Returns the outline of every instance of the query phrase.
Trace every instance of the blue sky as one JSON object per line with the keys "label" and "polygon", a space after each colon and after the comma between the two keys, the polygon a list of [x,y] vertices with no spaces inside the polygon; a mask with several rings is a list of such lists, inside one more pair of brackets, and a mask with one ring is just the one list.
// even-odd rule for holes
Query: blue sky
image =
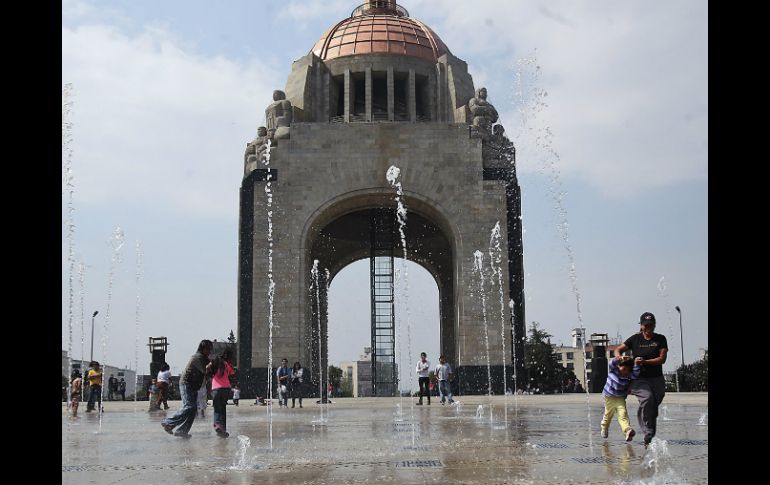
{"label": "blue sky", "polygon": [[[454,54],[467,62],[476,87],[486,86],[509,136],[516,142],[524,221],[526,320],[539,322],[559,342],[567,343],[578,321],[565,244],[556,226],[562,221],[554,207],[550,167],[558,169],[586,331],[630,336],[642,311],[658,315],[658,330],[668,335],[671,351],[667,370],[682,362],[675,304],[682,308],[686,362],[693,362],[708,344],[708,118],[707,5],[699,1],[643,2],[581,1],[401,0],[412,16],[429,24]],[[148,368],[147,336],[166,335],[172,343],[167,360],[178,373],[201,338],[225,338],[236,325],[238,191],[242,175],[243,149],[261,123],[273,89],[283,89],[292,61],[306,54],[326,29],[351,13],[357,2],[344,0],[272,1],[115,1],[110,3],[68,0],[62,3],[62,84],[73,83],[72,134],[76,255],[85,263],[85,350],[89,352],[90,314],[97,309],[95,357],[113,364],[134,366],[137,291],[135,245],[139,239],[144,249],[140,287],[140,371]],[[369,339],[366,263],[344,269],[332,285],[330,310],[331,362],[356,358]],[[415,346],[435,356],[438,306],[435,286],[424,271],[412,268],[410,274],[411,301],[437,302],[413,311]],[[109,325],[105,328],[111,233],[118,225],[126,232],[123,260],[115,269]],[[69,348],[67,239],[62,239],[62,346]],[[79,293],[75,276],[74,356],[81,355]],[[522,97],[516,94],[516,77],[522,59],[537,59],[523,69],[528,88]],[[663,276],[666,293],[658,290]]]}

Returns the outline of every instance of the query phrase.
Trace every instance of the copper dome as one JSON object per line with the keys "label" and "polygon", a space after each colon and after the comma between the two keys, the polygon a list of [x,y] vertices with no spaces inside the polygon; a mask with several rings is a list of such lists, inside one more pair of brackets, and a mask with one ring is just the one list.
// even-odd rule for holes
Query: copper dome
{"label": "copper dome", "polygon": [[312,52],[324,60],[328,60],[349,55],[370,54],[391,54],[421,58],[434,62],[442,55],[450,52],[441,39],[428,27],[422,22],[409,18],[407,11],[393,2],[379,1],[365,4],[355,9],[350,17],[340,22],[328,30],[314,46]]}

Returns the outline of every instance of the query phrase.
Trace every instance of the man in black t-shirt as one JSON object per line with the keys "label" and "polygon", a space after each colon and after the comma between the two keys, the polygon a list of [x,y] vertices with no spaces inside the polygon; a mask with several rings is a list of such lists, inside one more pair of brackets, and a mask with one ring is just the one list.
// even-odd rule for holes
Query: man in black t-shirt
{"label": "man in black t-shirt", "polygon": [[655,318],[652,313],[646,312],[640,316],[640,332],[632,336],[614,350],[614,355],[619,358],[625,350],[631,350],[635,363],[641,366],[639,378],[632,381],[629,387],[629,394],[635,395],[639,402],[639,408],[637,414],[639,425],[644,433],[644,443],[648,446],[656,432],[656,421],[658,414],[658,408],[665,396],[665,380],[663,375],[662,366],[666,359],[668,348],[666,336],[654,333],[655,325]]}

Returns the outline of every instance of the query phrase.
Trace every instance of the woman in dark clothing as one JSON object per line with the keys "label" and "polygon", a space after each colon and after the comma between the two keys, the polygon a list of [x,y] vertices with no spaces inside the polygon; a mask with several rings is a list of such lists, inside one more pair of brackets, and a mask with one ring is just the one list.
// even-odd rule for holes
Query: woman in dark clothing
{"label": "woman in dark clothing", "polygon": [[292,399],[292,408],[296,407],[295,406],[295,399],[299,399],[299,407],[302,408],[302,393],[303,371],[302,365],[298,361],[294,363],[291,374],[291,379],[290,383],[291,387],[290,391]]}
{"label": "woman in dark clothing", "polygon": [[656,421],[658,414],[658,408],[665,395],[665,380],[662,367],[666,360],[668,348],[666,336],[654,332],[656,322],[653,313],[645,312],[640,317],[640,332],[632,336],[614,350],[614,355],[619,358],[625,350],[631,350],[635,363],[641,366],[639,378],[632,381],[629,387],[629,394],[635,395],[639,402],[639,408],[637,414],[640,429],[644,432],[644,442],[645,446],[649,444],[656,433]]}

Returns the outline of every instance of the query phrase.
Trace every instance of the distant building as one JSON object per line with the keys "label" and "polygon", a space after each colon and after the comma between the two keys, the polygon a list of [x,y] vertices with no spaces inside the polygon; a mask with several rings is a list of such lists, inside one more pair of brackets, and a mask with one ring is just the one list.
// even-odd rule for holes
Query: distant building
{"label": "distant building", "polygon": [[359,360],[355,361],[348,361],[340,362],[339,366],[342,370],[342,379],[352,384],[352,397],[369,397],[373,396],[372,382],[371,357],[371,347],[364,347],[364,353],[359,356]]}
{"label": "distant building", "polygon": [[[557,360],[566,368],[573,371],[585,389],[590,389],[591,376],[592,370],[591,368],[594,355],[594,346],[590,341],[586,343],[583,329],[577,328],[572,331],[572,346],[554,346],[554,350],[557,356]],[[614,351],[622,342],[615,341],[605,347],[605,356],[609,359],[614,357]],[[584,378],[583,369],[585,369],[587,376],[587,382],[583,382]],[[596,335],[607,335],[605,334],[592,334],[592,338]]]}

